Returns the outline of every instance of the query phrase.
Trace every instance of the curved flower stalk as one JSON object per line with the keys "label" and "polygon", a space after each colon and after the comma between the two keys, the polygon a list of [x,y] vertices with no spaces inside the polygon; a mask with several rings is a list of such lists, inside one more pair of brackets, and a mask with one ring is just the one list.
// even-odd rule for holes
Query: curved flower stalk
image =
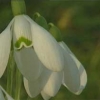
{"label": "curved flower stalk", "polygon": [[[15,100],[3,89],[0,85],[0,100]],[[6,99],[5,98],[3,94],[4,93],[6,97]]]}

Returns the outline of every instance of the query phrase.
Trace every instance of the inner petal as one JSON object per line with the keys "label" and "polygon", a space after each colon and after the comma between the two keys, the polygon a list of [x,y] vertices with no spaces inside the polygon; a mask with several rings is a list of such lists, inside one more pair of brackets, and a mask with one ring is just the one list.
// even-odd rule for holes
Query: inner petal
{"label": "inner petal", "polygon": [[12,29],[13,33],[13,38],[14,48],[17,49],[21,49],[23,47],[31,47],[32,45],[32,39],[31,36],[32,38],[31,33],[30,23],[22,16],[24,15],[19,15],[15,17],[14,25],[13,26],[13,31]]}

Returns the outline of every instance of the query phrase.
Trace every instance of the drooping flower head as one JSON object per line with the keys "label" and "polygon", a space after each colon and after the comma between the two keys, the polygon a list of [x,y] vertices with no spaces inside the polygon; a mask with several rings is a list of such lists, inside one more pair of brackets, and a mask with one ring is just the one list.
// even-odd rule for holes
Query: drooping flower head
{"label": "drooping flower head", "polygon": [[[86,83],[86,73],[82,65],[81,64],[69,49],[64,42],[60,41],[59,40],[59,44],[52,35],[46,30],[42,27],[40,26],[26,15],[19,15],[15,17],[14,18],[8,26],[5,31],[2,32],[0,36],[1,39],[0,40],[3,45],[1,44],[0,47],[2,48],[0,53],[2,54],[0,61],[2,61],[1,66],[1,70],[2,70],[0,74],[2,75],[3,74],[7,64],[9,56],[11,45],[11,41],[13,41],[14,55],[17,66],[20,71],[25,78],[25,81],[24,81],[26,89],[29,88],[29,91],[35,96],[31,96],[33,97],[37,96],[43,90],[44,92],[45,93],[52,97],[53,96],[57,93],[62,83],[63,85],[67,87],[70,91],[76,94],[80,93],[83,89]],[[32,91],[37,90],[38,90],[36,94]],[[4,60],[5,56],[7,58]],[[26,83],[28,84],[26,88]],[[33,82],[35,84],[32,86]],[[52,87],[53,88],[48,88],[48,87]],[[41,83],[41,85],[39,84],[37,83]],[[45,79],[45,83],[44,81]],[[42,83],[43,81],[43,85]],[[57,85],[58,83],[58,87]]]}
{"label": "drooping flower head", "polygon": [[50,99],[50,98],[55,96],[62,85],[63,85],[69,89],[69,90],[75,94],[80,94],[84,88],[87,82],[87,77],[86,72],[84,68],[68,47],[62,40],[59,35],[59,33],[57,27],[52,24],[42,26],[42,23],[37,24],[40,20],[37,19],[42,16],[40,15],[36,18],[36,22],[31,19],[30,17],[25,14],[20,14],[18,13],[12,20],[5,30],[0,34],[0,77],[2,76],[6,68],[8,61],[11,48],[13,48],[14,53],[13,55],[17,66],[19,70],[23,76],[24,85],[27,92],[30,97],[36,97],[40,92],[43,97],[46,100]]}

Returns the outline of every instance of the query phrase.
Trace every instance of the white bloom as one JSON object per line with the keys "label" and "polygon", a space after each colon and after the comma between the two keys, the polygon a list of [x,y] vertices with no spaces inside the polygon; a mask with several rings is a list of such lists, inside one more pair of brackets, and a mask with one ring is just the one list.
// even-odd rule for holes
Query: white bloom
{"label": "white bloom", "polygon": [[85,70],[83,66],[74,55],[70,50],[66,44],[62,41],[62,42],[59,43],[61,46],[62,47],[65,58],[65,65],[64,70],[63,83],[65,87],[66,87],[72,92],[76,94],[80,94],[85,87],[87,82],[87,75]]}
{"label": "white bloom", "polygon": [[35,80],[41,75],[42,71],[42,63],[49,69],[53,71],[59,71],[63,70],[64,64],[64,59],[62,51],[59,49],[60,47],[55,39],[43,28],[37,24],[27,16],[25,15],[18,15],[20,16],[16,16],[8,26],[0,35],[0,77],[2,76],[4,72],[7,65],[8,60],[10,52],[11,46],[11,42],[13,39],[14,54],[15,60],[18,67],[20,71],[23,75],[24,77],[30,81]]}
{"label": "white bloom", "polygon": [[40,92],[44,100],[47,100],[51,98],[49,97],[53,97],[56,95],[62,84],[66,87],[72,92],[76,94],[77,94],[81,93],[85,86],[87,81],[87,76],[85,70],[82,65],[73,54],[64,42],[62,42],[58,43],[51,35],[50,33],[40,26],[27,16],[25,15],[19,15],[15,17],[8,26],[0,35],[0,77],[2,76],[6,68],[9,57],[11,46],[11,41],[13,41],[14,55],[15,60],[18,67],[18,68],[24,77],[24,85],[27,92],[30,97],[36,97]]}

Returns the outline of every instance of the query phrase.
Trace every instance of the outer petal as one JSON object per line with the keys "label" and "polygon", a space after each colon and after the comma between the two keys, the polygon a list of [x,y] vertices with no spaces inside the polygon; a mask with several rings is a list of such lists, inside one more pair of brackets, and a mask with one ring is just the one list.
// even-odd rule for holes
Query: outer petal
{"label": "outer petal", "polygon": [[59,71],[63,70],[64,64],[64,58],[60,47],[57,42],[54,38],[55,37],[52,37],[50,33],[40,26],[33,21],[27,16],[24,17],[31,23],[32,37],[32,38],[34,49],[36,52],[39,58],[44,65],[49,69],[53,71]]}
{"label": "outer petal", "polygon": [[64,72],[64,85],[72,92],[76,94],[77,94],[81,93],[85,86],[87,82],[87,77],[86,72],[83,66],[82,65],[70,50],[64,42],[61,42],[59,43],[63,49],[64,54],[65,56],[65,60],[66,66]]}
{"label": "outer petal", "polygon": [[[2,92],[3,91],[6,96],[7,100],[15,100],[0,86],[0,92]],[[4,97],[1,97],[1,95],[4,96],[2,94],[0,95],[0,100],[5,100]],[[1,91],[1,90],[3,90]],[[1,98],[3,98],[1,99]]]}
{"label": "outer petal", "polygon": [[31,37],[32,39],[31,30],[30,23],[25,19],[23,15],[19,15],[15,17],[15,20],[13,26],[13,34],[14,32],[13,37],[13,41],[15,49],[20,49],[24,46],[25,47],[31,47],[32,45],[32,41]]}
{"label": "outer petal", "polygon": [[43,91],[42,90],[41,94],[44,100],[48,100],[52,97],[50,96]]}
{"label": "outer petal", "polygon": [[44,67],[43,71],[41,75],[37,80],[33,81],[29,81],[24,78],[24,85],[27,92],[30,97],[36,97],[41,91],[45,85],[48,80],[49,77],[51,73],[51,71],[50,71]]}
{"label": "outer petal", "polygon": [[34,50],[32,49],[34,48],[24,48],[20,50],[19,51],[15,50],[14,55],[17,66],[18,67],[20,71],[26,79],[32,81],[32,80],[36,80],[40,75],[42,71],[42,68],[41,63],[38,58]]}
{"label": "outer petal", "polygon": [[49,79],[44,88],[43,91],[50,96],[52,96],[52,97],[56,95],[61,86],[62,82],[63,72],[52,72],[52,73],[49,78]]}
{"label": "outer petal", "polygon": [[72,54],[73,55],[71,55],[74,60],[76,63],[79,70],[80,76],[80,87],[76,94],[78,94],[76,95],[80,94],[85,87],[87,82],[87,75],[85,70],[83,66],[76,57]]}
{"label": "outer petal", "polygon": [[10,28],[11,24],[9,24],[7,28],[0,34],[0,79],[3,74],[6,68],[8,61],[10,52],[11,42],[11,36],[12,38]]}

